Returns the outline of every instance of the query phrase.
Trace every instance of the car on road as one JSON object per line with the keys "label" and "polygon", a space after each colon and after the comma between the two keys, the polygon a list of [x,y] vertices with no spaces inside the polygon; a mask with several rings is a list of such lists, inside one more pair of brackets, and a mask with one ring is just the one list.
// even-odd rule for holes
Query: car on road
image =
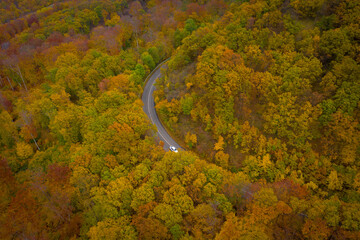
{"label": "car on road", "polygon": [[169,149],[173,152],[177,153],[178,151],[176,147],[172,146],[170,146]]}

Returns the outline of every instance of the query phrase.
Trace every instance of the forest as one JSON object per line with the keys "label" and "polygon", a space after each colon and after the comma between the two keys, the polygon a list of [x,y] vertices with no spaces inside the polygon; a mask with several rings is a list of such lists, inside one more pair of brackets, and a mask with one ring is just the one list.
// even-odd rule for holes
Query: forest
{"label": "forest", "polygon": [[[0,6],[0,239],[129,239],[221,240],[326,239],[360,239],[360,1],[348,0],[53,0],[2,0]],[[168,131],[186,150],[176,153],[164,150],[156,135],[156,128],[145,115],[141,98],[146,77],[165,59],[169,59],[156,86],[154,97],[158,115]]]}

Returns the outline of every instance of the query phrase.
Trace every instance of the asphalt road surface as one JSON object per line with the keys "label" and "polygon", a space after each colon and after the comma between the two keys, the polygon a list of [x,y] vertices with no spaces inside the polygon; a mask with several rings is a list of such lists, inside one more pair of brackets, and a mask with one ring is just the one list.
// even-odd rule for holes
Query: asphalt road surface
{"label": "asphalt road surface", "polygon": [[169,150],[169,145],[175,146],[178,150],[182,147],[174,141],[170,136],[161,123],[159,119],[155,109],[155,105],[153,95],[154,90],[156,89],[154,85],[157,79],[161,76],[161,71],[160,73],[161,66],[154,71],[152,73],[150,77],[148,77],[146,84],[143,91],[142,100],[144,104],[143,109],[146,114],[149,118],[151,122],[155,125],[157,129],[157,133],[160,140],[164,142],[164,148],[165,150]]}

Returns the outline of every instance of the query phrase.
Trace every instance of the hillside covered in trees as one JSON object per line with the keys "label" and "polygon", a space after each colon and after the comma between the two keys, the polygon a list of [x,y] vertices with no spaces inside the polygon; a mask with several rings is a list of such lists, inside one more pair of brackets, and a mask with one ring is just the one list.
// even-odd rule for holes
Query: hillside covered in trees
{"label": "hillside covered in trees", "polygon": [[[360,2],[349,0],[253,0],[247,1],[213,0],[157,0],[143,1],[121,0],[38,0],[4,0],[0,5],[0,239],[171,239],[180,240],[205,239],[360,239],[360,21]],[[155,135],[156,131],[143,111],[141,97],[145,78],[158,64],[169,57],[167,67],[157,85],[155,100],[158,114],[167,129],[188,151],[165,152]]]}

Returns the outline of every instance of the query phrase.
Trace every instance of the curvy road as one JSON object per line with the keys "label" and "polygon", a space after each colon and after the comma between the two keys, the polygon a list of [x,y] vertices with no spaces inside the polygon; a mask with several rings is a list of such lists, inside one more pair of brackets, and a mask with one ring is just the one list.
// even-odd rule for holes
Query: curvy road
{"label": "curvy road", "polygon": [[160,140],[164,142],[164,150],[168,150],[171,145],[176,147],[178,149],[182,149],[180,145],[175,142],[170,136],[161,123],[159,119],[155,109],[155,105],[153,95],[155,88],[154,84],[159,77],[161,77],[161,68],[164,64],[165,60],[164,62],[158,65],[155,69],[148,77],[146,80],[146,84],[142,95],[142,100],[144,104],[143,109],[146,114],[149,118],[152,123],[157,127],[157,133]]}

